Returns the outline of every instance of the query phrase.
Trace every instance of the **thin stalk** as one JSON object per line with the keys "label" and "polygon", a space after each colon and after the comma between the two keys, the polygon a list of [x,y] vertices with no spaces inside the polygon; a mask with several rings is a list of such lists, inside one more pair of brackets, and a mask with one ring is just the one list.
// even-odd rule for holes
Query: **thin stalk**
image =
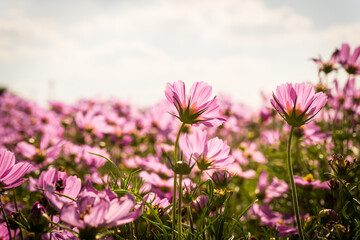
{"label": "thin stalk", "polygon": [[192,216],[190,205],[189,203],[187,206],[188,213],[190,224],[191,230],[191,234],[194,235],[193,221]]}
{"label": "thin stalk", "polygon": [[174,173],[174,180],[173,193],[173,197],[172,214],[172,239],[175,240],[175,233],[176,217],[176,195],[177,179],[177,175],[178,174]]}
{"label": "thin stalk", "polygon": [[[15,188],[11,189],[13,190],[14,197],[14,201],[15,207],[17,213],[19,212],[17,203],[16,190]],[[20,232],[20,236],[21,240],[23,240],[23,235],[21,227],[19,227]]]}
{"label": "thin stalk", "polygon": [[[174,175],[173,194],[173,200],[172,219],[172,239],[175,240],[175,236],[176,218],[176,206],[177,180],[177,175],[174,171]],[[175,142],[174,157],[173,157],[175,162],[174,164],[174,168],[178,167],[177,166],[178,156],[178,143],[180,135],[186,123],[182,123],[182,124],[177,134],[176,140]]]}
{"label": "thin stalk", "polygon": [[183,178],[182,174],[179,174],[179,189],[178,210],[178,239],[181,240],[182,238],[182,176]]}
{"label": "thin stalk", "polygon": [[[342,212],[342,206],[343,190],[342,185],[343,184],[339,183],[339,191],[338,195],[339,195],[337,202],[338,211],[339,213]],[[340,225],[342,222],[342,215],[340,215]]]}
{"label": "thin stalk", "polygon": [[294,127],[292,126],[290,131],[287,149],[287,162],[289,173],[290,180],[291,184],[292,194],[292,199],[294,211],[295,213],[297,226],[300,239],[303,240],[305,239],[304,236],[301,221],[300,217],[298,199],[297,196],[296,186],[294,181],[294,177],[292,165],[291,160],[291,141],[293,133]]}
{"label": "thin stalk", "polygon": [[1,210],[7,226],[9,237],[10,240],[12,240],[10,228],[10,226],[5,212],[4,207],[1,200],[1,196],[0,198]]}
{"label": "thin stalk", "polygon": [[[50,234],[50,240],[52,240],[52,232],[48,233]],[[50,221],[53,222],[53,217],[51,214]],[[50,226],[52,229],[53,225],[51,222],[50,224],[51,224]]]}

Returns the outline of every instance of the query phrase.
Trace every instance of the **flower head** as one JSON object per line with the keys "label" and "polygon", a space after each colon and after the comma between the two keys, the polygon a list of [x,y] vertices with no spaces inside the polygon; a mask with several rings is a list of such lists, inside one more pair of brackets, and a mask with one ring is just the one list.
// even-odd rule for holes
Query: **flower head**
{"label": "flower head", "polygon": [[90,182],[87,182],[78,197],[76,203],[72,202],[66,204],[61,208],[60,216],[61,220],[79,229],[79,235],[80,239],[96,239],[96,234],[102,229],[121,225],[129,223],[141,216],[142,212],[142,206],[134,207],[136,205],[134,197],[129,193],[120,198],[108,188],[99,192],[93,188]]}
{"label": "flower head", "polygon": [[320,92],[315,94],[312,84],[300,83],[295,84],[287,83],[281,85],[276,88],[276,93],[277,94],[273,93],[273,99],[270,100],[272,105],[282,118],[286,120],[288,124],[294,127],[299,127],[309,122],[313,119],[326,103],[327,97],[324,93]]}
{"label": "flower head", "polygon": [[196,161],[197,165],[200,170],[207,170],[213,168],[220,168],[224,169],[235,160],[229,156],[230,148],[226,142],[216,137],[208,140],[208,135],[206,131],[198,130],[192,134],[186,134],[181,136],[179,141],[179,145],[185,156],[191,161],[192,159]]}
{"label": "flower head", "polygon": [[24,182],[27,180],[25,179],[20,178],[23,177],[32,167],[32,165],[28,163],[22,162],[15,163],[15,157],[13,152],[8,151],[5,149],[0,149],[0,191],[3,189],[8,189],[16,187],[20,185]]}
{"label": "flower head", "polygon": [[313,188],[330,190],[330,185],[329,187],[330,181],[322,182],[319,181],[321,180],[316,180],[314,179],[312,174],[307,174],[305,177],[295,176],[294,177],[295,184],[300,185],[305,187],[307,186]]}
{"label": "flower head", "polygon": [[60,193],[67,196],[72,198],[76,198],[80,191],[81,187],[81,179],[75,176],[71,176],[67,177],[67,172],[57,171],[53,168],[47,171],[42,171],[38,180],[36,180],[30,177],[29,180],[30,185],[30,189],[34,189],[36,187],[47,190],[44,193],[44,194],[50,204],[56,211],[60,211],[63,205],[72,201],[69,198],[55,194],[54,192]]}
{"label": "flower head", "polygon": [[349,44],[343,43],[340,52],[340,63],[349,74],[360,74],[360,58],[359,60],[360,52],[360,46],[359,46],[354,50],[353,54],[350,54],[350,48]]}
{"label": "flower head", "polygon": [[180,80],[172,84],[168,83],[166,87],[165,92],[166,97],[176,108],[178,115],[173,115],[177,118],[184,123],[191,124],[195,124],[200,123],[210,127],[215,127],[221,125],[225,120],[219,112],[220,106],[216,97],[209,101],[208,100],[212,92],[212,88],[207,83],[203,82],[197,82],[193,84],[190,90],[190,94],[186,94],[185,89],[185,84]]}
{"label": "flower head", "polygon": [[128,194],[119,199],[115,193],[108,189],[98,192],[94,189],[87,186],[81,193],[78,198],[76,204],[72,203],[64,205],[61,211],[61,220],[80,229],[86,229],[90,228],[97,229],[122,225],[133,221],[141,215],[142,211],[142,207],[138,207],[133,213],[132,211],[135,205],[135,200],[132,195]]}
{"label": "flower head", "polygon": [[340,51],[337,48],[332,55],[329,61],[328,62],[324,62],[320,57],[317,59],[313,58],[312,60],[318,65],[319,69],[319,71],[323,71],[326,75],[327,74],[331,72],[336,69],[335,65],[339,60]]}

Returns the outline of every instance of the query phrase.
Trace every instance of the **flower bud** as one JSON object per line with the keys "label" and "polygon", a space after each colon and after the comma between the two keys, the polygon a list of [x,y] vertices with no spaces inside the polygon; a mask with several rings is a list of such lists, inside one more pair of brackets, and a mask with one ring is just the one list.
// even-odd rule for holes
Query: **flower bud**
{"label": "flower bud", "polygon": [[191,203],[191,206],[195,211],[200,212],[205,208],[208,203],[209,199],[209,197],[205,195],[202,195],[200,196],[195,200]]}
{"label": "flower bud", "polygon": [[331,209],[324,209],[319,212],[320,223],[325,224],[330,221],[335,221],[337,217],[337,215],[335,211]]}
{"label": "flower bud", "polygon": [[174,166],[174,172],[177,174],[187,175],[190,174],[190,173],[192,169],[189,164],[184,162],[184,164],[182,161],[178,161],[177,164],[177,166]]}
{"label": "flower bud", "polygon": [[307,217],[304,221],[304,228],[305,230],[309,230],[315,226],[316,224],[316,220],[315,216],[309,216],[311,217]]}
{"label": "flower bud", "polygon": [[45,233],[47,228],[48,228],[50,221],[49,217],[46,212],[44,207],[38,202],[35,202],[31,210],[27,219],[30,227],[30,231],[32,232],[39,233]]}
{"label": "flower bud", "polygon": [[212,174],[211,179],[212,179],[214,183],[216,188],[226,188],[228,186],[230,179],[231,175],[228,171],[224,170],[220,171],[216,171]]}
{"label": "flower bud", "polygon": [[222,207],[227,199],[231,196],[232,192],[233,191],[225,190],[221,190],[215,189],[214,192],[213,204],[215,208],[217,208]]}

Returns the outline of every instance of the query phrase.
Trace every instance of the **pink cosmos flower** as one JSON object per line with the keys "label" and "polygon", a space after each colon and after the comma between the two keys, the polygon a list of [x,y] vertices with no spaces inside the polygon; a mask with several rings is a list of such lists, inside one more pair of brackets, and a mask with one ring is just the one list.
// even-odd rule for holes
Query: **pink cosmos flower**
{"label": "pink cosmos flower", "polygon": [[263,130],[261,134],[264,141],[266,143],[271,145],[278,144],[281,136],[280,133],[280,132],[272,130]]}
{"label": "pink cosmos flower", "polygon": [[311,121],[324,106],[327,100],[327,96],[323,93],[319,92],[315,94],[312,84],[300,83],[294,84],[290,83],[286,83],[281,85],[276,88],[276,93],[277,94],[273,93],[273,97],[270,101],[273,106],[283,119],[287,121],[288,124],[294,127],[299,127]]}
{"label": "pink cosmos flower", "polygon": [[47,171],[42,171],[38,180],[36,180],[30,177],[29,179],[30,189],[35,191],[35,187],[47,190],[44,193],[44,194],[50,204],[55,210],[60,211],[64,204],[73,201],[68,198],[56,194],[53,192],[57,192],[63,194],[72,198],[76,198],[79,193],[81,189],[81,179],[75,176],[67,177],[66,172],[57,171],[53,168]]}
{"label": "pink cosmos flower", "polygon": [[319,72],[322,71],[326,74],[330,73],[331,71],[336,70],[335,64],[337,64],[339,60],[340,51],[337,48],[332,55],[329,61],[325,62],[319,57],[318,59],[312,58],[313,61],[317,64],[319,68]]}
{"label": "pink cosmos flower", "polygon": [[[262,163],[266,163],[268,162],[263,153],[259,151],[258,150],[257,144],[253,142],[249,143],[245,142],[243,142],[240,144],[240,148],[242,152],[243,157],[254,162]],[[240,162],[238,163],[246,165],[242,159],[243,163],[241,163],[239,159],[237,160]]]}
{"label": "pink cosmos flower", "polygon": [[177,118],[184,123],[191,124],[195,124],[200,123],[206,126],[215,127],[221,125],[225,120],[221,115],[219,111],[220,110],[220,106],[216,97],[209,101],[208,100],[212,92],[212,88],[207,83],[203,82],[197,82],[193,84],[190,90],[190,94],[186,94],[185,88],[185,84],[180,80],[172,84],[168,83],[166,87],[165,92],[166,97],[170,103],[173,103],[176,108],[178,115],[173,115]]}
{"label": "pink cosmos flower", "polygon": [[142,213],[142,207],[140,206],[134,212],[133,210],[136,204],[134,198],[131,194],[127,194],[123,197],[119,199],[118,196],[109,189],[99,192],[92,188],[93,187],[86,186],[79,196],[76,203],[72,203],[64,205],[60,212],[61,220],[82,230],[92,228],[97,229],[107,227],[112,227],[122,225],[133,221],[139,217]]}
{"label": "pink cosmos flower", "polygon": [[16,151],[20,152],[25,158],[30,159],[36,162],[37,163],[50,163],[54,161],[60,154],[62,150],[62,145],[64,144],[64,140],[58,140],[56,144],[50,147],[51,143],[51,138],[48,134],[44,134],[41,139],[40,143],[39,148],[37,148],[33,145],[24,141],[19,142],[16,147]]}
{"label": "pink cosmos flower", "polygon": [[329,181],[324,182],[320,182],[320,180],[314,180],[312,173],[305,176],[306,177],[294,176],[294,178],[295,184],[303,186],[308,186],[319,189],[323,189],[330,190]]}
{"label": "pink cosmos flower", "polygon": [[359,60],[360,52],[360,46],[357,47],[354,51],[352,55],[350,53],[350,48],[349,44],[343,43],[340,52],[340,63],[345,69],[349,74],[360,74],[360,58]]}
{"label": "pink cosmos flower", "polygon": [[227,144],[227,142],[220,139],[216,137],[208,140],[208,135],[206,131],[197,130],[192,134],[185,134],[180,137],[179,144],[180,148],[183,152],[184,155],[189,161],[194,160],[197,162],[197,165],[200,170],[207,170],[213,168],[220,168],[224,169],[235,160],[231,157],[229,157],[230,148]]}
{"label": "pink cosmos flower", "polygon": [[[162,215],[169,214],[172,207],[168,208],[170,204],[169,200],[166,198],[162,198],[162,199],[152,192],[151,192],[144,196],[144,200],[150,204],[151,204],[152,208],[158,211],[158,212],[160,216]],[[164,212],[164,208],[165,210],[167,207],[168,209]]]}
{"label": "pink cosmos flower", "polygon": [[27,180],[20,177],[22,177],[28,172],[32,169],[32,165],[28,163],[22,162],[15,163],[15,157],[13,152],[8,151],[5,149],[0,149],[0,191],[3,189],[8,189],[16,187],[20,185]]}
{"label": "pink cosmos flower", "polygon": [[5,222],[4,222],[0,224],[0,239],[10,239],[9,237],[8,230],[7,226]]}
{"label": "pink cosmos flower", "polygon": [[95,135],[96,136],[100,138],[102,138],[104,134],[110,133],[112,129],[106,122],[106,119],[104,115],[97,115],[97,111],[90,111],[85,114],[85,115],[81,112],[77,112],[75,119],[76,124],[80,130],[84,130]]}
{"label": "pink cosmos flower", "polygon": [[288,192],[288,185],[285,181],[281,180],[276,177],[273,178],[270,184],[268,184],[267,175],[268,174],[264,171],[263,170],[260,174],[257,189],[256,187],[256,192],[259,198],[263,200],[265,203],[269,203],[272,199],[280,197],[282,197],[284,193]]}
{"label": "pink cosmos flower", "polygon": [[267,226],[274,227],[279,231],[279,236],[284,237],[288,235],[296,235],[297,231],[295,227],[286,224],[292,224],[294,220],[292,216],[284,216],[280,212],[276,212],[271,210],[269,205],[268,204],[262,205],[260,207],[260,205],[256,203],[252,206],[251,211],[252,213],[260,218],[261,224],[263,224]]}
{"label": "pink cosmos flower", "polygon": [[[74,233],[69,230],[63,228],[57,227],[52,232],[48,233],[42,235],[42,240],[79,240],[79,238],[74,235]],[[52,222],[61,224],[60,219],[58,215],[53,215],[52,218]],[[76,228],[72,228],[73,231],[78,232],[78,229]]]}

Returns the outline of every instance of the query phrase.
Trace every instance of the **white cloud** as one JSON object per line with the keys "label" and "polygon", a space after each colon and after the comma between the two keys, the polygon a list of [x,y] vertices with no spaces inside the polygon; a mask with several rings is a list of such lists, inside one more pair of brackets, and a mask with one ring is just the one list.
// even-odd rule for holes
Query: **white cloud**
{"label": "white cloud", "polygon": [[[0,61],[3,66],[0,70],[4,83],[28,96],[36,97],[43,102],[48,96],[47,84],[50,80],[55,82],[56,98],[74,101],[78,96],[111,95],[115,94],[123,98],[133,98],[135,103],[150,104],[162,98],[166,82],[171,82],[181,79],[190,83],[196,81],[208,81],[213,87],[215,92],[228,92],[236,98],[255,106],[260,102],[259,92],[261,88],[272,89],[278,84],[284,81],[304,81],[316,78],[316,68],[310,68],[307,59],[321,53],[327,57],[343,40],[355,46],[360,38],[360,23],[333,26],[315,31],[311,18],[300,15],[288,7],[270,9],[261,0],[230,0],[221,2],[213,0],[189,1],[157,1],[140,5],[114,5],[114,9],[110,8],[98,10],[94,9],[85,17],[74,17],[70,20],[46,15],[34,16],[29,10],[21,9],[0,17]],[[97,8],[96,4],[89,7]]]}

